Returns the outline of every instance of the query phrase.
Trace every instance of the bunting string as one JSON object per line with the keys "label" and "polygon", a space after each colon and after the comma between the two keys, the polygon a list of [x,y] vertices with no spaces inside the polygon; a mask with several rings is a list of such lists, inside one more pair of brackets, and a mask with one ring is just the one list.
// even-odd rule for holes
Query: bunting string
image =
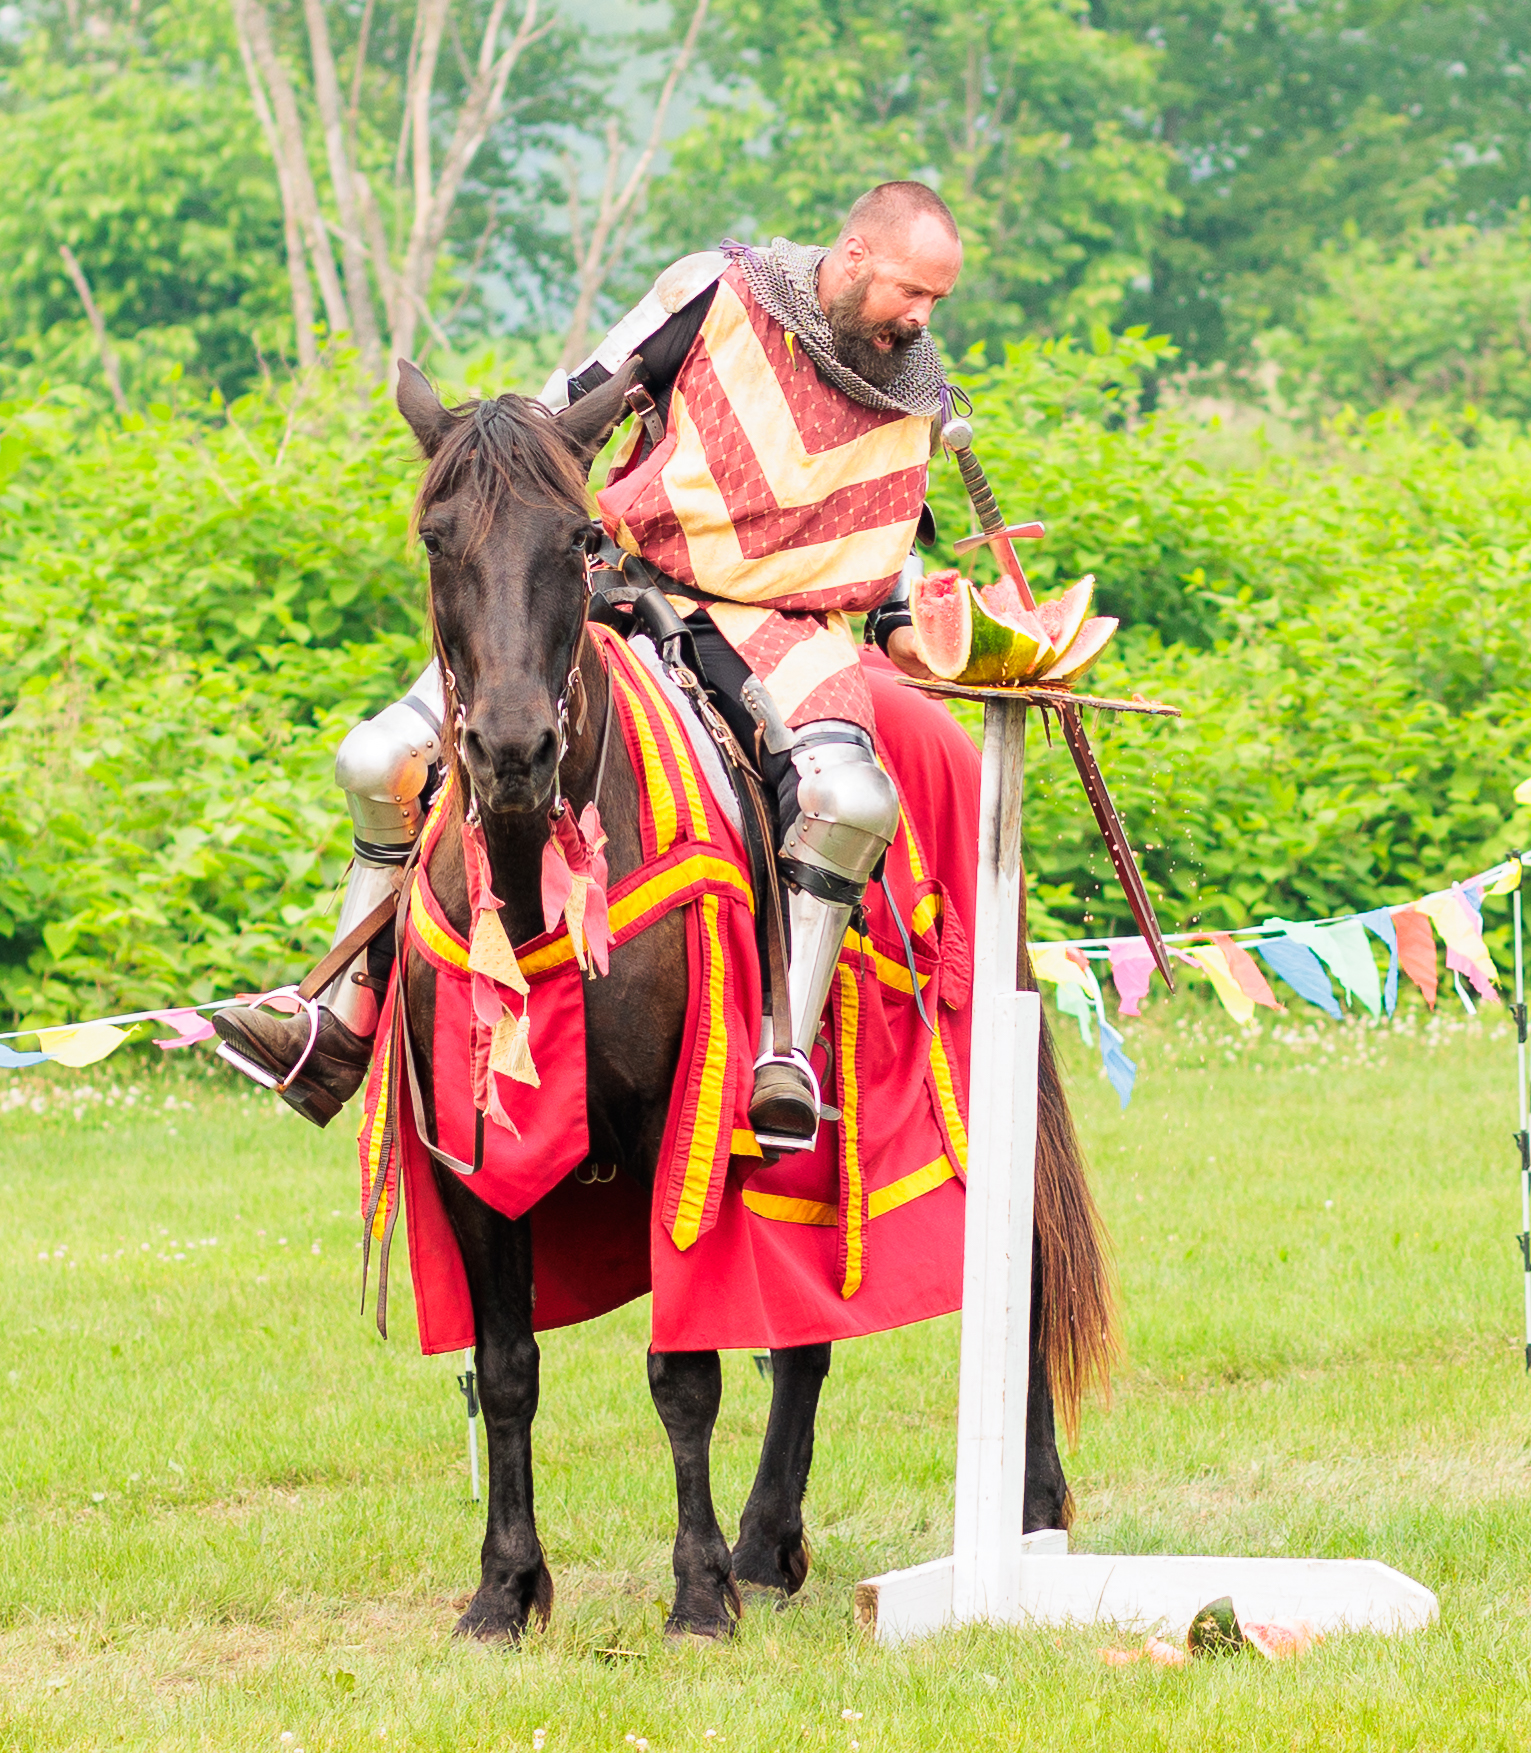
{"label": "bunting string", "polygon": [[[1483,900],[1518,891],[1529,854],[1514,856],[1473,877],[1404,904],[1315,921],[1272,919],[1230,932],[1195,931],[1165,934],[1173,959],[1206,978],[1219,1001],[1239,1026],[1248,1025],[1258,1007],[1280,1012],[1286,1008],[1267,975],[1337,1020],[1342,1014],[1336,983],[1347,1005],[1357,1003],[1374,1018],[1394,1014],[1401,970],[1418,988],[1431,1010],[1438,999],[1437,934],[1445,948],[1445,965],[1461,1003],[1471,1015],[1481,1001],[1498,1002],[1498,975],[1483,936]],[[1118,1016],[1139,1017],[1155,965],[1146,941],[1136,937],[1079,939],[1030,946],[1037,978],[1055,985],[1058,1011],[1077,1020],[1085,1045],[1093,1045],[1092,1027],[1097,1030],[1104,1071],[1125,1110],[1134,1086],[1137,1065],[1124,1054],[1124,1035],[1107,1020],[1104,994],[1093,963],[1106,969],[1116,989]],[[1388,951],[1386,975],[1380,975],[1372,939]]]}

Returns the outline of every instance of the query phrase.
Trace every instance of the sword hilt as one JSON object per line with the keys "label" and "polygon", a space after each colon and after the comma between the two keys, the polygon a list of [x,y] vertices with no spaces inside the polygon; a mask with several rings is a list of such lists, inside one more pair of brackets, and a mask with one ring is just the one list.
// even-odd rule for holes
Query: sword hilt
{"label": "sword hilt", "polygon": [[942,440],[955,457],[966,489],[982,529],[988,534],[1005,529],[1005,521],[983,469],[972,448],[973,431],[969,421],[953,418],[942,427]]}

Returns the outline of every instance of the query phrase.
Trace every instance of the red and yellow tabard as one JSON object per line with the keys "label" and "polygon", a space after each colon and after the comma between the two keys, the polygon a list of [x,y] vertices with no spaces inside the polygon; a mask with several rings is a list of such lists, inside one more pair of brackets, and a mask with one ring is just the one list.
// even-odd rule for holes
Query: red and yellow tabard
{"label": "red and yellow tabard", "polygon": [[640,424],[597,498],[606,528],[620,545],[707,598],[718,628],[763,680],[791,726],[833,716],[871,726],[870,703],[846,615],[872,608],[887,596],[908,556],[926,489],[931,420],[863,407],[822,378],[800,345],[755,299],[737,263],[722,276],[705,320],[675,380],[664,439],[650,451]]}

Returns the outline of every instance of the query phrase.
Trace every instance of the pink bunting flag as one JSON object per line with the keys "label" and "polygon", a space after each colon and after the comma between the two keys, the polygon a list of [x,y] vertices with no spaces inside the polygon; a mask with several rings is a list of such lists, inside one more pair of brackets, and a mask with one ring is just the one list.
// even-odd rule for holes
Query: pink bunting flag
{"label": "pink bunting flag", "polygon": [[1117,988],[1119,1000],[1118,1008],[1121,1015],[1140,1016],[1140,1001],[1146,996],[1154,969],[1153,957],[1144,939],[1136,938],[1112,940],[1108,946],[1112,978]]}
{"label": "pink bunting flag", "polygon": [[215,1033],[211,1020],[194,1009],[169,1009],[153,1013],[153,1020],[169,1025],[176,1032],[171,1038],[154,1038],[154,1044],[164,1050],[180,1049],[210,1039]]}

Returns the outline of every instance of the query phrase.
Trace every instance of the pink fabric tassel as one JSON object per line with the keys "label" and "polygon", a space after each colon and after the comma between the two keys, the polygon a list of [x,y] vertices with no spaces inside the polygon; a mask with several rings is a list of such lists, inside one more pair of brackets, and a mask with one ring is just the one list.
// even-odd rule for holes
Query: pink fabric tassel
{"label": "pink fabric tassel", "polygon": [[[561,916],[567,922],[579,967],[586,966],[586,951],[601,975],[608,973],[611,936],[606,891],[608,869],[603,850],[606,840],[595,803],[589,803],[577,820],[566,806],[559,815],[549,814],[549,838],[543,851],[541,890],[545,929],[554,930]],[[583,897],[576,895],[576,879],[583,879]]]}

